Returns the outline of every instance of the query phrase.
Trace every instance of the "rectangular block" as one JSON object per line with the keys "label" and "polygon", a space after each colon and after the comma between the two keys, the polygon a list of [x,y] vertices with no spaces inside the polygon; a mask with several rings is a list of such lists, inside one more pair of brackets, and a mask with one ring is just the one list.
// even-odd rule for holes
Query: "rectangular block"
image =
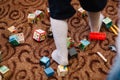
{"label": "rectangular block", "polygon": [[106,33],[102,32],[91,32],[89,35],[90,40],[105,40],[106,38]]}

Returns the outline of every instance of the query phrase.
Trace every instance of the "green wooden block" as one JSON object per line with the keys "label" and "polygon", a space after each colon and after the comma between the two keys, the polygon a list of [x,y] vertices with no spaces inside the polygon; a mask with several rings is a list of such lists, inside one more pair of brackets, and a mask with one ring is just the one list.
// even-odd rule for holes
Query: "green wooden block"
{"label": "green wooden block", "polygon": [[15,40],[11,41],[10,43],[15,46],[19,45],[19,42]]}
{"label": "green wooden block", "polygon": [[107,18],[103,19],[103,22],[106,26],[106,28],[110,28],[112,25],[112,21],[109,17],[105,17]]}
{"label": "green wooden block", "polygon": [[74,41],[69,37],[67,39],[67,48],[69,48],[73,46],[74,45]]}

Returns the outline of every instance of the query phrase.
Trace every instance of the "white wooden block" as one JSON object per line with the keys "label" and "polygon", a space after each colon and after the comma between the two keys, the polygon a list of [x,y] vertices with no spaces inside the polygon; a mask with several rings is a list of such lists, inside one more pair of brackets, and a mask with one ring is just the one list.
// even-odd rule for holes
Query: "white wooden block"
{"label": "white wooden block", "polygon": [[59,77],[60,76],[66,76],[68,73],[68,68],[66,66],[58,65],[57,72]]}
{"label": "white wooden block", "polygon": [[11,32],[15,32],[16,30],[15,26],[12,26],[7,29]]}
{"label": "white wooden block", "polygon": [[28,14],[28,23],[34,23],[35,21],[36,15],[32,13],[30,14]]}
{"label": "white wooden block", "polygon": [[15,34],[18,36],[18,40],[20,43],[24,43],[25,39],[24,41],[24,34],[23,33],[22,33]]}
{"label": "white wooden block", "polygon": [[83,8],[79,8],[78,10],[79,12],[84,13],[85,11]]}
{"label": "white wooden block", "polygon": [[43,11],[38,10],[37,9],[34,13],[36,17],[40,15],[41,14],[43,14]]}

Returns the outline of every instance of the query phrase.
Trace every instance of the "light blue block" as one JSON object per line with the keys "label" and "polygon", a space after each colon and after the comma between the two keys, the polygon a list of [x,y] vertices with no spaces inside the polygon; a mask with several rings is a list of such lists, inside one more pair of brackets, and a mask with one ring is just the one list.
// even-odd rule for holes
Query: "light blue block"
{"label": "light blue block", "polygon": [[47,57],[43,56],[40,60],[40,64],[46,66],[44,67],[49,67],[50,65],[50,59]]}
{"label": "light blue block", "polygon": [[84,39],[80,41],[81,43],[79,47],[81,50],[85,50],[85,49],[90,43],[88,40]]}
{"label": "light blue block", "polygon": [[91,43],[87,40],[86,39],[79,41],[85,46],[89,45]]}
{"label": "light blue block", "polygon": [[54,71],[51,67],[47,67],[49,68],[44,69],[45,74],[49,77],[54,75]]}
{"label": "light blue block", "polygon": [[13,45],[15,46],[20,44],[19,43],[18,36],[14,35],[12,35],[9,37],[9,42]]}

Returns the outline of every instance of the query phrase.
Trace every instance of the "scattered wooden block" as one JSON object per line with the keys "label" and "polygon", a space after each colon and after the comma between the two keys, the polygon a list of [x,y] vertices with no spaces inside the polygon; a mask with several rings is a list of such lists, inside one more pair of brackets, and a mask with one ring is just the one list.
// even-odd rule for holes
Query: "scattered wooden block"
{"label": "scattered wooden block", "polygon": [[107,26],[105,27],[109,29],[112,25],[112,21],[109,17],[105,17],[107,18],[103,19],[103,23]]}
{"label": "scattered wooden block", "polygon": [[20,44],[19,39],[18,41],[18,36],[14,35],[11,35],[9,38],[9,42],[14,46],[16,46]]}
{"label": "scattered wooden block", "polygon": [[77,52],[75,48],[76,47],[71,47],[73,48],[70,48],[68,52],[70,57],[75,56],[77,56]]}
{"label": "scattered wooden block", "polygon": [[34,31],[33,35],[33,39],[35,39],[37,41],[42,41],[46,39],[46,32],[45,31],[41,29],[38,29]]}
{"label": "scattered wooden block", "polygon": [[8,28],[9,31],[13,33],[17,31],[16,30],[15,26],[12,26]]}
{"label": "scattered wooden block", "polygon": [[36,21],[36,15],[32,13],[30,14],[28,14],[28,23],[35,23]]}
{"label": "scattered wooden block", "polygon": [[106,38],[106,33],[102,32],[90,32],[89,36],[90,40],[105,40]]}
{"label": "scattered wooden block", "polygon": [[37,21],[41,20],[44,16],[43,11],[39,10],[37,10],[34,12],[35,16],[35,17]]}
{"label": "scattered wooden block", "polygon": [[14,35],[18,36],[18,40],[20,43],[24,43],[25,39],[24,41],[24,34],[23,33],[19,33]]}
{"label": "scattered wooden block", "polygon": [[87,15],[87,14],[85,10],[81,7],[78,9],[79,14],[78,12],[78,15],[82,17],[88,16]]}
{"label": "scattered wooden block", "polygon": [[50,66],[50,59],[47,57],[43,56],[40,60],[40,64],[44,66],[46,68]]}
{"label": "scattered wooden block", "polygon": [[67,47],[70,48],[74,46],[74,42],[71,37],[68,37],[67,40]]}
{"label": "scattered wooden block", "polygon": [[57,71],[58,75],[58,76],[62,76],[63,77],[67,75],[68,73],[68,68],[66,66],[58,65]]}
{"label": "scattered wooden block", "polygon": [[0,73],[4,74],[8,72],[9,70],[9,68],[7,66],[3,65],[4,66],[0,66]]}
{"label": "scattered wooden block", "polygon": [[88,40],[84,39],[80,41],[80,43],[79,47],[81,50],[85,50],[90,43]]}
{"label": "scattered wooden block", "polygon": [[49,77],[53,76],[54,75],[54,71],[51,67],[47,67],[49,68],[44,69],[45,74]]}

